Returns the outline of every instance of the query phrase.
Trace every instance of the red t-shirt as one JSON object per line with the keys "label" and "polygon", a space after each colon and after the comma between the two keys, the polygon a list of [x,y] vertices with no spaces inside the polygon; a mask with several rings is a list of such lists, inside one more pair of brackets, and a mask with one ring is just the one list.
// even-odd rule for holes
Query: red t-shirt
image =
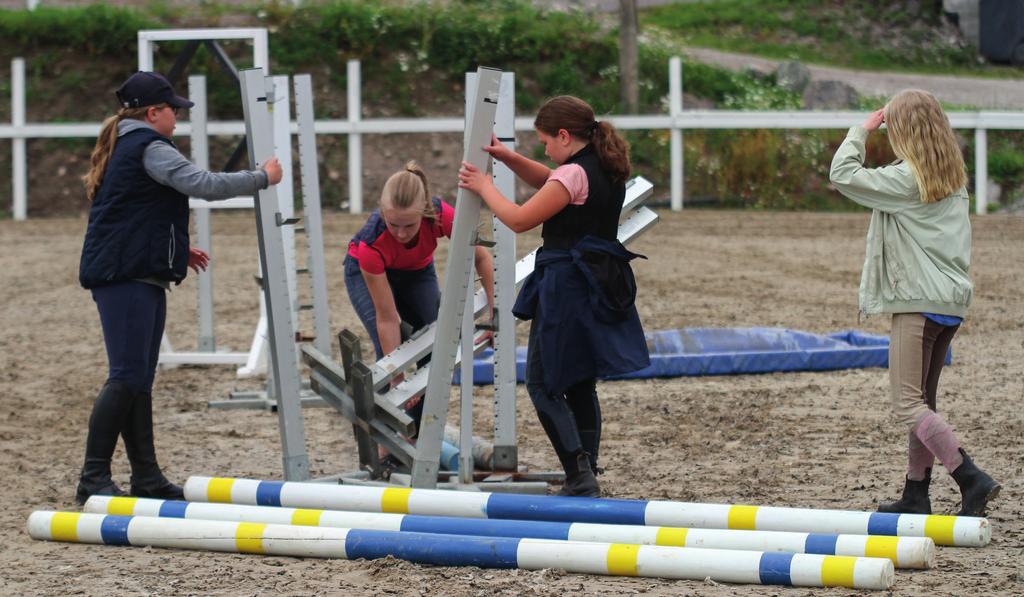
{"label": "red t-shirt", "polygon": [[413,245],[408,247],[400,243],[388,230],[379,210],[375,210],[364,225],[349,243],[348,254],[359,262],[361,269],[372,274],[383,274],[387,269],[410,271],[423,269],[432,263],[437,244],[437,240],[440,236],[451,237],[455,212],[453,207],[438,198],[433,198],[435,219],[422,218],[419,232]]}

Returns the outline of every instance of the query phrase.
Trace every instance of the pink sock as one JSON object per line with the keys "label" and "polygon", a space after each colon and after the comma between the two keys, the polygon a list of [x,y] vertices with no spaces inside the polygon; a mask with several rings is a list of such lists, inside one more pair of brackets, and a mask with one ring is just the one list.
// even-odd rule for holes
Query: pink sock
{"label": "pink sock", "polygon": [[909,435],[908,461],[907,478],[913,481],[921,481],[925,479],[929,471],[933,466],[934,462],[934,456],[930,451],[912,431]]}
{"label": "pink sock", "polygon": [[928,412],[918,423],[913,432],[925,447],[941,461],[944,467],[951,473],[962,464],[963,458],[959,451],[960,445],[950,426],[936,412]]}

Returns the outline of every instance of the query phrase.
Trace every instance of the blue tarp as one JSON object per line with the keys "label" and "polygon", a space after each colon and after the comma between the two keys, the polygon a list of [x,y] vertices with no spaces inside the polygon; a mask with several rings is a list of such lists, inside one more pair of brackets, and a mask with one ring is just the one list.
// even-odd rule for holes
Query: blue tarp
{"label": "blue tarp", "polygon": [[[647,332],[647,341],[651,357],[651,365],[643,370],[609,379],[617,379],[761,373],[792,371],[815,371],[888,366],[889,337],[850,330],[825,335],[780,328],[685,328],[681,329]],[[487,349],[474,361],[474,383],[479,384],[493,384],[493,351]],[[526,347],[518,347],[516,351],[517,365],[517,381],[524,382]],[[454,383],[459,383],[460,372],[457,366]],[[951,350],[945,358],[948,365],[951,361]]]}

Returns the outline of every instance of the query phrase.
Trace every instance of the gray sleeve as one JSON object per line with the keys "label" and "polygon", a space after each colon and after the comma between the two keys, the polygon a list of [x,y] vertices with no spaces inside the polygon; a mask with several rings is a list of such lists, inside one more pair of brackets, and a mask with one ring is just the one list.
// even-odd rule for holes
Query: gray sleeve
{"label": "gray sleeve", "polygon": [[268,187],[267,174],[262,170],[222,173],[212,172],[200,168],[185,158],[177,149],[163,141],[154,141],[148,145],[144,153],[144,164],[147,174],[156,181],[191,197],[210,200],[225,199],[242,195],[253,195],[256,191]]}

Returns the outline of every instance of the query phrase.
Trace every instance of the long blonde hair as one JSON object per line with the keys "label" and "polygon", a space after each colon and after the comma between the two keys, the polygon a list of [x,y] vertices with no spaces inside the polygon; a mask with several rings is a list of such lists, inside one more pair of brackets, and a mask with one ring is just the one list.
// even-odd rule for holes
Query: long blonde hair
{"label": "long blonde hair", "polygon": [[91,154],[91,168],[82,178],[86,190],[87,198],[91,202],[94,198],[102,182],[107,165],[116,145],[118,134],[118,123],[125,119],[144,120],[148,109],[154,106],[135,108],[122,108],[114,115],[104,120],[95,146]]}
{"label": "long blonde hair", "polygon": [[434,219],[436,215],[433,204],[430,200],[428,180],[425,173],[415,161],[409,161],[403,169],[391,175],[386,181],[382,190],[380,203],[382,208],[405,209],[414,206],[419,202],[423,202],[423,216],[429,219]]}
{"label": "long blonde hair", "polygon": [[907,89],[896,94],[886,106],[884,117],[888,130],[888,138],[896,156],[908,162],[915,177],[922,202],[931,203],[943,199],[966,185],[967,179],[963,157],[948,119],[935,97],[926,91],[915,89]]}

